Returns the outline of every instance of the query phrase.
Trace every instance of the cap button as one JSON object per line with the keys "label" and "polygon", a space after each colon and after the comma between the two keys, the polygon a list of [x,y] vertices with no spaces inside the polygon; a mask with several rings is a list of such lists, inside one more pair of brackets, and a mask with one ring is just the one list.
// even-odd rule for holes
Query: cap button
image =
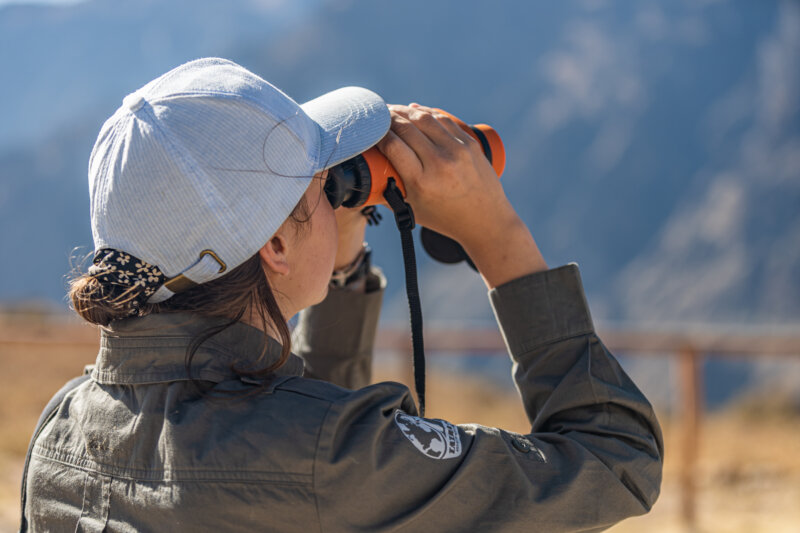
{"label": "cap button", "polygon": [[142,108],[145,103],[145,98],[141,95],[136,93],[132,93],[127,96],[123,99],[123,106],[127,107],[131,112],[135,112]]}

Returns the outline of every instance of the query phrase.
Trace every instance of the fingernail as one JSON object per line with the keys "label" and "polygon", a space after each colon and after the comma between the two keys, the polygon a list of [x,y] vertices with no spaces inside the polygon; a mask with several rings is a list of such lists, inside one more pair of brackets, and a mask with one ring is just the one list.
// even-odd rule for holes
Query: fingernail
{"label": "fingernail", "polygon": [[414,102],[413,102],[409,104],[409,107],[413,107],[416,108],[421,106],[418,103]]}

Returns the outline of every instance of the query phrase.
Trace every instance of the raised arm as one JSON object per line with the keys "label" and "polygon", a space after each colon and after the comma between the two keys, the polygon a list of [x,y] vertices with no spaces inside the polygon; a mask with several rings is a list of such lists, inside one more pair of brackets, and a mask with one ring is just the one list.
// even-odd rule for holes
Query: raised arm
{"label": "raised arm", "polygon": [[549,532],[600,531],[627,517],[647,513],[659,494],[663,453],[661,433],[651,406],[596,336],[585,300],[576,264],[519,277],[490,291],[490,298],[514,362],[516,383],[532,425],[527,435],[471,424],[456,426],[445,421],[418,418],[410,393],[404,387],[390,383],[378,384],[347,395],[331,406],[319,441],[315,483],[323,529],[373,531],[545,531]]}
{"label": "raised arm", "polygon": [[[407,389],[383,383],[354,393],[333,405],[320,438],[316,484],[322,523],[332,529],[391,531],[443,530],[448,531],[595,531],[649,510],[660,492],[664,440],[651,406],[597,336],[585,298],[576,264],[548,270],[531,234],[515,213],[479,147],[449,119],[421,106],[393,106],[393,130],[378,145],[403,177],[418,223],[460,241],[485,279],[493,307],[514,364],[514,376],[532,428],[523,436],[495,428],[472,425],[455,426],[443,420],[419,419]],[[351,487],[344,495],[336,487]]]}

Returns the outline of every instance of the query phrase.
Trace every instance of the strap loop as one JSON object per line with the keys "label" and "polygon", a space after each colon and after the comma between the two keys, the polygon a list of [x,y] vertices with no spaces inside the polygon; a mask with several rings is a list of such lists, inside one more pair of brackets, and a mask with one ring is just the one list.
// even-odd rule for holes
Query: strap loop
{"label": "strap loop", "polygon": [[401,193],[393,177],[389,178],[386,189],[384,193],[384,198],[386,199],[394,213],[398,229],[403,230],[413,230],[415,226],[415,220],[413,212],[409,204],[404,201]]}

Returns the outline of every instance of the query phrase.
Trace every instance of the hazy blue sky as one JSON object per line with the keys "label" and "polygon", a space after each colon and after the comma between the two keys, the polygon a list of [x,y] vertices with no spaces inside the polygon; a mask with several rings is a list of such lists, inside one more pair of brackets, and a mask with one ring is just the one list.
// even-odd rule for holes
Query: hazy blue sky
{"label": "hazy blue sky", "polygon": [[70,4],[79,3],[85,0],[0,0],[0,6],[11,4]]}

